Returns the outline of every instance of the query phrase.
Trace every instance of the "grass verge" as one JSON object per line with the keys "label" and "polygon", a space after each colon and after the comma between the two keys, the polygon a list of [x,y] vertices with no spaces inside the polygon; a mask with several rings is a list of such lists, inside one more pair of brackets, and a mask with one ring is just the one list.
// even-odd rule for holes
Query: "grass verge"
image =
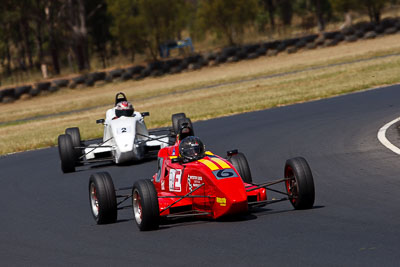
{"label": "grass verge", "polygon": [[[400,56],[377,58],[373,57],[400,54],[400,34],[383,38],[310,51],[306,51],[293,55],[282,54],[271,58],[264,58],[202,69],[202,70],[140,81],[107,84],[85,89],[63,90],[56,93],[1,106],[0,122],[7,122],[0,126],[0,154],[44,147],[56,144],[58,135],[64,132],[66,127],[79,126],[84,139],[102,137],[102,127],[94,123],[96,119],[103,118],[107,107],[111,107],[115,94],[119,91],[125,91],[138,111],[150,111],[151,115],[146,121],[149,128],[169,125],[171,114],[183,111],[194,120],[200,120],[274,107],[334,96],[384,85],[399,83]],[[92,109],[74,113],[28,121],[13,122],[13,121],[40,115],[49,115],[88,107]],[[265,78],[265,76],[286,72],[287,75]],[[372,60],[354,62],[356,60],[375,58]],[[345,65],[333,65],[347,62],[353,63]]]}

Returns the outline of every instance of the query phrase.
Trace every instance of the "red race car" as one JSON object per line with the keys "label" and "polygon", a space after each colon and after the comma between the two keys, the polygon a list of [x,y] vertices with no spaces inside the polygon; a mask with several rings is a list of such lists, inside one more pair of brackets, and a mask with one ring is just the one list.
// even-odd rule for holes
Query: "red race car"
{"label": "red race car", "polygon": [[[284,169],[284,178],[260,184],[253,183],[249,165],[244,155],[236,150],[227,152],[227,157],[223,158],[205,150],[203,143],[199,138],[194,136],[190,120],[181,120],[181,130],[177,137],[175,145],[161,149],[158,154],[158,170],[151,180],[138,180],[132,187],[115,190],[111,176],[105,172],[93,174],[90,178],[89,185],[89,197],[91,210],[94,218],[98,224],[112,223],[116,221],[118,209],[132,207],[135,221],[140,230],[153,230],[159,227],[161,218],[172,218],[192,216],[216,219],[223,216],[247,213],[251,207],[262,206],[282,201],[289,200],[295,209],[308,209],[313,207],[315,196],[313,177],[310,168],[305,159],[300,157],[287,160]],[[284,196],[279,199],[267,199],[267,189]],[[277,190],[270,187],[280,183],[285,184],[286,191]],[[123,206],[128,200],[132,200],[132,205]],[[127,194],[119,194],[125,190],[132,190]]]}

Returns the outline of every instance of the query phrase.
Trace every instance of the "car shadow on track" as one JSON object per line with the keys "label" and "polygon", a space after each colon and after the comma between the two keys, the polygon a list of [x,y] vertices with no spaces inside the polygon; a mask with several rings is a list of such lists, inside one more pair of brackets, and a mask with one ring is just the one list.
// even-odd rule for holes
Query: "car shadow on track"
{"label": "car shadow on track", "polygon": [[[271,216],[275,214],[280,214],[296,212],[297,211],[291,208],[277,210],[261,207],[252,209],[247,213],[238,215],[226,216],[215,220],[207,218],[198,218],[194,217],[167,219],[162,218],[160,222],[159,230],[165,230],[177,227],[191,226],[196,225],[200,225],[209,223],[214,222],[231,223],[254,220],[260,217],[267,216]],[[116,223],[123,223],[127,222],[134,221],[134,217],[130,218],[119,219]],[[318,206],[314,206],[311,210],[325,208],[325,206],[319,205]]]}
{"label": "car shadow on track", "polygon": [[158,158],[156,157],[152,158],[149,158],[137,161],[133,161],[124,163],[116,164],[112,161],[104,161],[104,162],[88,164],[80,166],[77,166],[77,168],[76,172],[82,172],[91,170],[95,170],[103,168],[112,167],[130,167],[142,164],[149,162],[155,161]]}
{"label": "car shadow on track", "polygon": [[[292,208],[275,210],[274,209],[260,208],[256,208],[252,209],[251,213],[258,216],[266,216],[276,214],[281,214],[285,213],[303,211],[307,211],[305,210],[296,210]],[[326,207],[322,205],[318,205],[307,210],[312,210],[324,208]]]}

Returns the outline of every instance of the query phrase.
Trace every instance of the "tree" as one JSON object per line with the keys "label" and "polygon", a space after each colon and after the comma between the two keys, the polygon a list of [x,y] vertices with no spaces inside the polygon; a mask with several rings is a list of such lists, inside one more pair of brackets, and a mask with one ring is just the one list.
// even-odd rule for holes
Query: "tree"
{"label": "tree", "polygon": [[392,0],[331,0],[333,9],[338,12],[348,12],[352,10],[355,11],[366,10],[371,22],[379,23],[381,18],[381,13],[386,4],[390,3],[394,3],[393,2]]}
{"label": "tree", "polygon": [[387,3],[391,1],[389,0],[358,0],[358,2],[359,4],[364,6],[366,9],[370,18],[371,22],[380,23],[381,14],[382,10]]}
{"label": "tree", "polygon": [[106,68],[107,48],[107,43],[111,41],[112,37],[110,32],[110,28],[112,21],[112,17],[107,11],[107,4],[105,0],[89,0],[85,2],[85,9],[87,12],[87,23],[88,33],[90,38],[89,42],[89,46],[93,46],[93,50],[98,54],[101,60],[103,68]]}
{"label": "tree", "polygon": [[69,32],[71,39],[71,45],[75,54],[79,70],[90,69],[89,55],[88,46],[88,32],[86,24],[86,12],[84,2],[83,0],[66,0],[63,5],[63,13],[67,27],[69,28]]}
{"label": "tree", "polygon": [[210,30],[225,37],[230,45],[234,45],[240,40],[246,26],[253,23],[258,11],[258,0],[202,0],[197,13],[197,17],[201,26],[199,28],[205,31]]}
{"label": "tree", "polygon": [[[264,14],[268,14],[268,18],[270,23],[271,29],[274,30],[275,28],[275,14],[276,4],[274,0],[260,0],[260,7],[262,7],[263,11],[263,16],[264,18]],[[266,21],[264,22],[263,20],[262,28],[266,25]]]}
{"label": "tree", "polygon": [[112,25],[110,29],[112,35],[118,40],[119,44],[123,50],[127,50],[131,52],[132,58],[134,58],[136,52],[142,52],[145,48],[145,43],[146,33],[144,27],[144,23],[143,18],[139,16],[139,6],[137,0],[107,0],[108,7],[108,11],[113,18]]}
{"label": "tree", "polygon": [[113,15],[114,19],[113,25],[111,31],[114,36],[118,39],[122,47],[128,48],[133,53],[143,51],[144,48],[147,48],[152,58],[157,60],[159,48],[161,44],[172,39],[180,38],[181,32],[186,26],[189,18],[186,13],[190,5],[184,0],[107,0],[109,7],[109,12]]}
{"label": "tree", "polygon": [[293,16],[293,5],[292,0],[280,0],[279,3],[278,7],[280,16],[283,23],[285,26],[291,25]]}

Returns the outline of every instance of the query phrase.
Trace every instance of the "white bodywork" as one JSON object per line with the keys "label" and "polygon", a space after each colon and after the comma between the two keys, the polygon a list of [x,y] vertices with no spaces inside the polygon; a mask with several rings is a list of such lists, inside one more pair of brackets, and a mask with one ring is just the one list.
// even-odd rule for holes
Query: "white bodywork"
{"label": "white bodywork", "polygon": [[100,153],[104,153],[111,152],[111,156],[116,164],[131,161],[144,159],[146,150],[152,147],[156,149],[168,146],[168,136],[161,136],[149,135],[148,131],[141,113],[135,111],[133,117],[128,117],[122,116],[118,118],[115,117],[115,107],[106,111],[106,118],[104,122],[104,127],[103,142],[99,144],[93,144],[85,148],[85,159],[89,160],[101,157]]}

